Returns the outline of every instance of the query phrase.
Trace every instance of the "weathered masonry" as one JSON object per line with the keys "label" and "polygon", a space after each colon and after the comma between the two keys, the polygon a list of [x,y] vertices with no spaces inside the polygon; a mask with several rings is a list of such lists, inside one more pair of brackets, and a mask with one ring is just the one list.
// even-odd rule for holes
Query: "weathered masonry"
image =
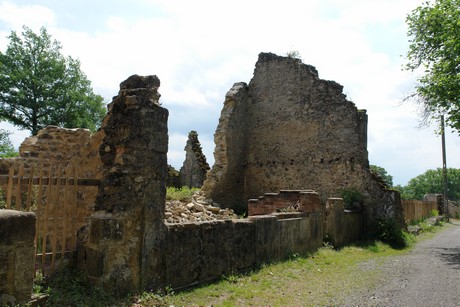
{"label": "weathered masonry", "polygon": [[13,210],[0,210],[0,306],[12,306],[25,303],[30,299],[34,276],[34,262],[35,258],[34,249],[35,223],[35,214],[31,212],[21,212]]}
{"label": "weathered masonry", "polygon": [[186,156],[182,166],[180,170],[180,180],[181,186],[186,186],[191,187],[201,188],[205,179],[207,172],[210,168],[202,151],[201,145],[198,139],[198,135],[196,131],[189,132],[187,143],[185,147]]}
{"label": "weathered masonry", "polygon": [[365,213],[369,223],[378,217],[390,217],[402,222],[402,211],[398,194],[381,187],[369,171],[367,144],[367,113],[363,110],[358,110],[353,102],[347,100],[342,91],[343,87],[335,82],[320,79],[315,68],[304,64],[298,59],[278,56],[270,53],[261,53],[255,67],[254,75],[250,83],[236,83],[227,93],[219,123],[215,133],[215,163],[208,175],[202,190],[211,198],[223,206],[245,211],[249,199],[257,198],[265,193],[286,189],[295,189],[299,190],[312,189],[319,193],[323,202],[332,197],[339,197],[342,189],[353,189],[362,193]]}

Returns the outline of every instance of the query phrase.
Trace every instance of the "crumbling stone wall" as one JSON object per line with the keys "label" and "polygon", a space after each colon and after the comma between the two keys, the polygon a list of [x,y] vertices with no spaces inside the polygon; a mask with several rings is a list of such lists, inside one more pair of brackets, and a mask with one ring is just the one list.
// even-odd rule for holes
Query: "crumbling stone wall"
{"label": "crumbling stone wall", "polygon": [[0,306],[16,306],[16,304],[23,304],[29,302],[32,292],[34,275],[35,253],[34,241],[35,235],[35,214],[30,212],[20,212],[13,210],[0,209]]}
{"label": "crumbling stone wall", "polygon": [[103,165],[103,176],[96,200],[95,211],[90,218],[89,240],[85,246],[85,267],[88,275],[92,280],[110,290],[121,294],[145,288],[155,288],[161,286],[161,243],[164,236],[165,194],[165,181],[167,173],[167,157],[168,142],[167,125],[168,111],[160,106],[158,89],[161,81],[155,76],[144,77],[133,75],[120,84],[120,90],[109,106],[109,112],[105,118],[101,129],[105,134],[98,151]]}
{"label": "crumbling stone wall", "polygon": [[362,193],[367,216],[369,221],[377,217],[392,217],[402,222],[401,207],[399,201],[399,194],[382,189],[370,174],[367,149],[367,116],[365,110],[358,110],[353,102],[347,100],[342,91],[343,87],[335,82],[320,79],[315,68],[304,64],[298,59],[278,56],[270,53],[261,53],[255,67],[254,75],[249,84],[237,83],[227,93],[220,119],[215,135],[215,163],[203,186],[203,191],[212,199],[223,206],[245,212],[247,200],[266,193],[286,189],[304,190],[311,189],[316,191],[321,195],[323,202],[332,197],[338,197],[341,189],[355,189]]}
{"label": "crumbling stone wall", "polygon": [[52,165],[58,165],[63,166],[69,163],[73,163],[78,168],[80,178],[101,179],[101,169],[102,164],[98,157],[98,148],[103,136],[102,132],[91,133],[89,130],[80,128],[74,129],[70,129],[53,126],[48,126],[38,132],[36,136],[32,136],[25,139],[19,147],[19,158],[0,159],[0,172],[3,174],[7,173],[10,166],[16,162],[22,162],[27,169],[33,164],[43,163],[45,167]]}
{"label": "crumbling stone wall", "polygon": [[198,133],[194,131],[189,132],[187,143],[185,147],[186,155],[183,165],[180,170],[180,181],[182,186],[186,186],[190,188],[201,188],[205,179],[207,171],[210,169],[209,165],[206,160],[206,158],[202,151],[201,145],[198,139]]}
{"label": "crumbling stone wall", "polygon": [[[28,175],[30,170],[34,166],[34,176],[38,177],[40,174],[40,166],[43,170],[43,176],[49,176],[50,166],[52,166],[51,171],[54,177],[60,168],[63,176],[68,169],[67,166],[73,165],[78,178],[98,179],[102,179],[102,165],[99,155],[98,149],[104,135],[103,131],[92,133],[86,129],[69,129],[52,126],[48,126],[38,132],[36,136],[32,136],[25,139],[19,147],[19,157],[10,159],[0,159],[0,173],[7,174],[10,167],[15,164],[17,173],[17,165],[23,164]],[[73,233],[75,233],[87,224],[86,218],[93,212],[95,200],[98,189],[96,186],[78,186],[75,220]],[[46,206],[39,206],[33,209],[37,216],[37,227],[42,230],[43,226]],[[64,188],[62,188],[61,198],[64,199]],[[27,187],[25,184],[23,187],[25,194],[27,191]],[[67,174],[67,176],[73,178],[74,174]],[[3,191],[7,191],[4,185]],[[62,207],[62,203],[57,204]]]}
{"label": "crumbling stone wall", "polygon": [[214,153],[215,162],[207,176],[202,188],[202,191],[222,206],[232,208],[243,213],[248,198],[255,198],[267,192],[277,191],[281,189],[268,189],[262,193],[249,197],[249,194],[244,192],[247,190],[246,178],[244,174],[247,155],[247,146],[246,134],[248,122],[247,114],[248,88],[245,83],[241,82],[235,84],[226,94],[224,104],[216,131],[214,135],[215,148]]}

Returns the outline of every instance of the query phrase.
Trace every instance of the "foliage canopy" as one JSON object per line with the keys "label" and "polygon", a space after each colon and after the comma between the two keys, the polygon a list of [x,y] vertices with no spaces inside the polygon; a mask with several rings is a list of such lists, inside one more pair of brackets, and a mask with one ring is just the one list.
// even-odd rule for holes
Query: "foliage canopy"
{"label": "foliage canopy", "polygon": [[416,98],[423,105],[424,120],[435,119],[444,114],[446,118],[446,124],[460,133],[460,0],[435,0],[418,7],[407,16],[408,31],[410,45],[407,55],[409,62],[405,68],[413,71],[420,68],[424,71],[422,76],[417,79],[419,83],[416,88],[416,92],[411,96]]}
{"label": "foliage canopy", "polygon": [[13,145],[9,137],[10,132],[7,131],[3,129],[0,129],[0,158],[9,158],[18,156],[18,152],[15,150]]}
{"label": "foliage canopy", "polygon": [[[425,194],[433,193],[442,194],[443,190],[443,186],[442,167],[435,170],[427,170],[426,172],[411,179],[406,186],[401,188],[401,194],[404,199],[417,199],[421,200]],[[452,168],[447,168],[448,194],[448,199],[453,200],[460,200],[460,169]]]}
{"label": "foliage canopy", "polygon": [[9,44],[5,53],[0,53],[0,119],[8,121],[22,129],[29,130],[34,135],[47,125],[54,125],[67,128],[87,128],[91,130],[96,130],[105,115],[105,109],[102,97],[93,93],[90,82],[80,68],[80,62],[70,57],[64,57],[60,52],[61,44],[50,37],[45,28],[41,28],[39,35],[35,33],[30,29],[24,26],[21,38],[14,30],[9,36]]}

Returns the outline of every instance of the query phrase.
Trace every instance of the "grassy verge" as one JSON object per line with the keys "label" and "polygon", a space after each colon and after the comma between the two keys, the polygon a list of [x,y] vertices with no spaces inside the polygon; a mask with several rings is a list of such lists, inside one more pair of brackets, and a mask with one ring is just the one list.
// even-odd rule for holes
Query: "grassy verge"
{"label": "grassy verge", "polygon": [[[151,293],[138,297],[137,304],[144,306],[269,306],[310,306],[341,305],[342,299],[366,289],[376,288],[380,280],[380,268],[382,263],[392,256],[402,255],[410,251],[411,247],[403,249],[392,247],[379,241],[370,241],[336,250],[327,245],[311,255],[301,256],[293,255],[289,260],[264,266],[247,274],[236,274],[223,277],[220,281],[187,291],[160,296]],[[434,226],[417,237],[417,241],[424,240],[433,236],[442,227]]]}
{"label": "grassy verge", "polygon": [[[407,253],[411,248],[402,249],[394,248],[379,241],[370,241],[336,250],[327,245],[316,252],[305,256],[293,255],[286,261],[265,265],[258,269],[245,274],[234,274],[225,276],[219,281],[189,290],[176,293],[171,289],[166,289],[167,294],[162,294],[146,292],[122,298],[116,298],[93,286],[89,283],[85,276],[76,270],[65,270],[49,280],[41,280],[37,288],[49,294],[48,306],[177,306],[240,306],[244,305],[255,306],[308,306],[341,305],[342,299],[366,289],[375,288],[379,282],[380,274],[380,265],[390,257]],[[446,227],[430,227],[417,237],[417,242],[434,236],[439,229],[446,229],[452,225],[446,224]]]}
{"label": "grassy verge", "polygon": [[224,276],[221,281],[191,290],[165,296],[159,301],[157,296],[140,298],[138,302],[142,305],[171,306],[239,306],[243,305],[264,306],[298,306],[307,304],[312,306],[325,305],[337,305],[341,303],[337,298],[350,295],[355,291],[367,287],[373,287],[378,280],[378,268],[360,267],[360,263],[377,257],[379,262],[385,257],[404,253],[407,251],[394,249],[377,241],[359,246],[351,246],[336,250],[327,246],[310,255],[304,257],[293,255],[289,260],[264,266],[258,270],[247,274]]}

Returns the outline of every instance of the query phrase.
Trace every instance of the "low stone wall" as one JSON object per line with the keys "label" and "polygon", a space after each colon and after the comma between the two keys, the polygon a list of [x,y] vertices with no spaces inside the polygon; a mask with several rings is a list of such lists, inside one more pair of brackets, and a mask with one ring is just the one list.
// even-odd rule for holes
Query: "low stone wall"
{"label": "low stone wall", "polygon": [[342,246],[360,239],[363,232],[363,214],[359,211],[354,211],[344,210],[343,198],[330,198],[326,204],[325,223],[324,230],[325,228],[325,240],[330,242],[334,246]]}
{"label": "low stone wall", "polygon": [[167,225],[167,232],[163,250],[164,260],[163,272],[164,284],[176,288],[184,287],[218,278],[224,275],[255,267],[267,262],[283,259],[292,254],[298,253],[302,254],[308,251],[312,251],[322,246],[323,234],[323,217],[321,213],[290,213],[265,216],[257,216],[242,220],[215,221],[211,222]]}
{"label": "low stone wall", "polygon": [[30,212],[21,212],[12,210],[0,209],[0,306],[20,304],[26,302],[30,299],[32,291],[34,274],[34,260],[35,214]]}
{"label": "low stone wall", "polygon": [[344,209],[343,199],[339,198],[329,198],[326,205],[322,204],[318,193],[311,190],[282,190],[278,193],[267,193],[257,199],[250,199],[248,203],[248,213],[250,217],[254,216],[271,214],[277,212],[291,212],[293,211],[314,213],[323,213],[325,239],[330,241],[334,246],[341,246],[360,239],[364,227],[362,210],[352,211]]}
{"label": "low stone wall", "polygon": [[248,204],[248,216],[262,215],[271,214],[275,212],[290,212],[294,211],[303,212],[319,212],[324,211],[324,205],[322,205],[319,196],[319,194],[311,190],[282,190],[277,193],[266,193],[257,199],[249,199]]}

